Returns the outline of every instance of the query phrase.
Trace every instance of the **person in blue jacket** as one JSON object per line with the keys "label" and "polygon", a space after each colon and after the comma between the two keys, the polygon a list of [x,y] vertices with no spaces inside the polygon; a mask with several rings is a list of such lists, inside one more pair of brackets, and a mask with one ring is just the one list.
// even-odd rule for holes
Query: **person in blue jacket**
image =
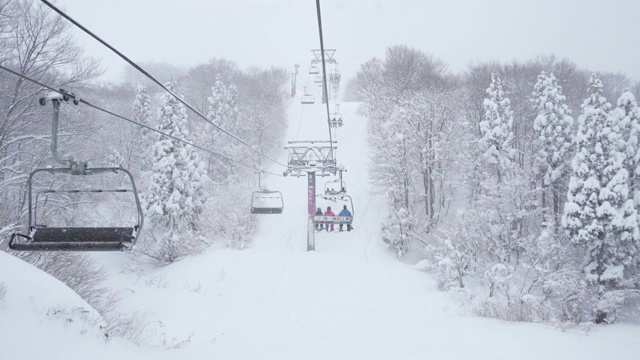
{"label": "person in blue jacket", "polygon": [[[347,209],[347,205],[344,205],[343,208],[338,215],[341,216],[347,216],[351,217],[352,216],[351,212]],[[339,227],[339,231],[343,231],[343,226],[346,222],[347,226],[347,231],[351,231],[352,227],[350,222],[342,221],[341,222]]]}

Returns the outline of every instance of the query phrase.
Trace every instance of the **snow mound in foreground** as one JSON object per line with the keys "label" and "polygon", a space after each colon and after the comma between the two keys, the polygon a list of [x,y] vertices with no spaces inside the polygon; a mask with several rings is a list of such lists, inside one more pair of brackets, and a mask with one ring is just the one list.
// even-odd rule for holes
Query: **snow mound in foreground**
{"label": "snow mound in foreground", "polygon": [[0,335],[3,345],[0,349],[0,359],[48,359],[77,358],[73,354],[81,344],[88,347],[105,343],[104,321],[100,315],[78,295],[63,283],[42,271],[23,261],[4,252],[0,252]]}

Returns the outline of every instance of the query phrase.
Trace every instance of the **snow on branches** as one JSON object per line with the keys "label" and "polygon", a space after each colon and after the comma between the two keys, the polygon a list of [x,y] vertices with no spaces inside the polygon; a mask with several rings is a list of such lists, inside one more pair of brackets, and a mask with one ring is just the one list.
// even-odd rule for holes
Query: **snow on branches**
{"label": "snow on branches", "polygon": [[484,120],[480,122],[480,129],[482,134],[481,145],[484,150],[484,158],[487,163],[497,167],[498,182],[502,181],[506,174],[507,170],[512,167],[512,162],[515,156],[515,151],[512,146],[513,144],[513,114],[510,107],[510,101],[505,95],[503,88],[502,82],[498,74],[492,74],[490,87],[486,90],[489,97],[484,100],[483,104],[484,112]]}
{"label": "snow on branches", "polygon": [[554,224],[558,224],[561,216],[560,203],[560,189],[564,187],[563,181],[570,170],[568,159],[572,152],[573,124],[573,118],[570,116],[571,112],[566,104],[566,98],[563,94],[562,89],[554,75],[543,72],[539,75],[534,88],[533,96],[531,100],[534,108],[538,113],[534,121],[534,129],[538,137],[536,143],[538,149],[535,156],[534,174],[541,180],[543,191],[543,208],[546,204],[547,191],[551,194]]}
{"label": "snow on branches", "polygon": [[[205,200],[204,183],[207,176],[203,164],[192,147],[168,137],[162,135],[154,145],[153,172],[150,191],[144,196],[145,208],[148,221],[156,227],[151,230],[154,244],[148,244],[147,249],[151,256],[158,258],[166,262],[172,262],[189,253],[195,247],[194,238],[198,237],[199,217]],[[188,135],[187,127],[187,115],[185,107],[170,94],[163,94],[162,103],[158,111],[159,130],[178,139],[186,139]],[[166,87],[176,94],[176,85],[169,81]]]}
{"label": "snow on branches", "polygon": [[[582,247],[585,252],[583,267],[587,282],[596,285],[602,300],[606,292],[616,288],[625,278],[625,268],[638,265],[638,241],[640,237],[637,214],[633,201],[629,198],[628,173],[624,166],[626,156],[620,149],[621,136],[614,117],[610,113],[610,105],[602,95],[602,83],[595,74],[590,80],[589,87],[590,96],[583,103],[581,116],[577,119],[579,127],[576,136],[577,152],[572,162],[573,173],[570,179],[568,192],[562,224],[573,243]],[[596,313],[596,322],[604,322],[608,318],[606,313],[599,310]]]}

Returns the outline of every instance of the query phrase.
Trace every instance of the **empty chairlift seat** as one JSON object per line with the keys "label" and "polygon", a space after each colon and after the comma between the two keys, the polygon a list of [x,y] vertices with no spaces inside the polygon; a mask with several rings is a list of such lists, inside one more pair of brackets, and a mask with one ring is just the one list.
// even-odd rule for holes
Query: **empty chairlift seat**
{"label": "empty chairlift seat", "polygon": [[315,98],[313,95],[305,94],[306,95],[302,95],[301,99],[301,103],[304,104],[314,104],[315,102]]}
{"label": "empty chairlift seat", "polygon": [[282,195],[279,191],[273,191],[262,190],[253,192],[252,196],[251,205],[251,214],[282,214],[284,206]]}
{"label": "empty chairlift seat", "polygon": [[[8,244],[10,249],[20,251],[120,251],[130,249],[135,243],[143,224],[143,214],[133,178],[127,170],[120,168],[90,168],[85,170],[89,174],[112,173],[124,172],[129,177],[131,189],[95,190],[47,190],[39,192],[33,197],[33,176],[39,172],[49,172],[65,174],[69,174],[69,169],[61,168],[49,168],[47,169],[36,169],[30,176],[28,182],[29,212],[29,230],[28,234],[13,233]],[[88,193],[108,198],[127,192],[131,198],[131,203],[127,206],[134,206],[135,214],[126,226],[51,226],[43,223],[37,216],[46,209],[38,210],[38,206],[47,203],[47,197],[58,194],[68,195]],[[76,218],[75,212],[67,207],[72,219]],[[41,195],[46,195],[42,200]],[[102,202],[96,202],[96,206]]]}

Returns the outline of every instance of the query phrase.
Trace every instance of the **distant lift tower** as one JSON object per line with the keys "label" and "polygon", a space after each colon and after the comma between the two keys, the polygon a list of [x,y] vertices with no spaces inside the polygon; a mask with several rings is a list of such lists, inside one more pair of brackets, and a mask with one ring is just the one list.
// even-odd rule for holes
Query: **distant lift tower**
{"label": "distant lift tower", "polygon": [[[334,56],[336,49],[324,49],[324,56],[325,64],[336,64],[337,62]],[[322,55],[323,53],[321,49],[314,49],[310,51],[312,51],[314,58],[311,62],[313,67],[315,63],[316,64],[322,63]],[[322,95],[322,102],[323,104],[327,103],[327,88],[325,90],[326,82],[323,78],[322,87],[323,88]],[[326,71],[328,74],[329,72],[327,69]]]}

